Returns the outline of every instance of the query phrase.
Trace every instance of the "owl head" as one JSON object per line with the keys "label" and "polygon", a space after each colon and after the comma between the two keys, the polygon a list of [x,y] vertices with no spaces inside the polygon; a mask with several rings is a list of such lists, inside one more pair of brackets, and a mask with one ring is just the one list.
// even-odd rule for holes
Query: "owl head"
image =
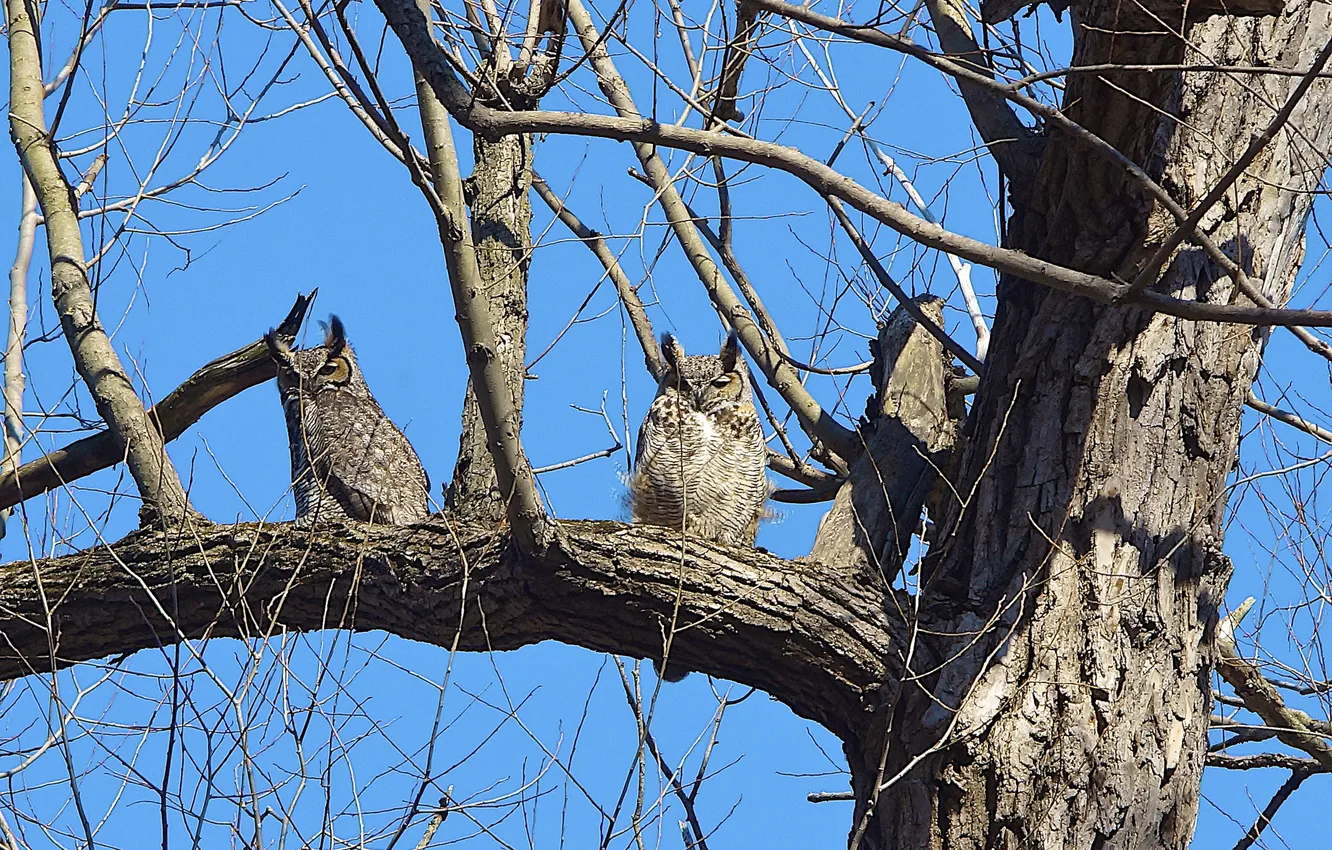
{"label": "owl head", "polygon": [[658,394],[672,393],[699,411],[709,413],[740,402],[751,402],[751,392],[747,367],[739,352],[738,340],[734,333],[729,334],[718,355],[686,355],[683,347],[672,334],[663,335],[661,345],[664,370],[659,386]]}
{"label": "owl head", "polygon": [[346,339],[344,326],[336,315],[330,315],[329,322],[324,324],[325,336],[323,345],[299,350],[292,349],[271,330],[266,334],[265,339],[270,355],[278,366],[277,377],[278,388],[284,399],[296,394],[311,397],[330,391],[345,391],[360,392],[366,386],[351,347]]}

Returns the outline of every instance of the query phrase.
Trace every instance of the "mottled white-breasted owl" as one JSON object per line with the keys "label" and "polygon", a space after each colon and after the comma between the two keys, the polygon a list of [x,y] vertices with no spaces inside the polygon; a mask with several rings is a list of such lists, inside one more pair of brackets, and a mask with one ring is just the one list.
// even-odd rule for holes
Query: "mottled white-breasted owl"
{"label": "mottled white-breasted owl", "polygon": [[338,317],[331,315],[323,346],[293,351],[271,331],[264,339],[278,368],[277,381],[287,424],[297,519],[309,522],[354,520],[393,525],[414,523],[427,517],[428,479],[418,456],[402,432],[390,421],[370,393]]}
{"label": "mottled white-breasted owl", "polygon": [[664,369],[656,396],[641,427],[630,487],[633,521],[677,529],[697,537],[729,545],[753,545],[769,490],[765,472],[767,454],[759,417],[754,404],[749,374],[734,334],[730,335],[717,355],[687,356],[679,342],[668,333],[661,338]]}

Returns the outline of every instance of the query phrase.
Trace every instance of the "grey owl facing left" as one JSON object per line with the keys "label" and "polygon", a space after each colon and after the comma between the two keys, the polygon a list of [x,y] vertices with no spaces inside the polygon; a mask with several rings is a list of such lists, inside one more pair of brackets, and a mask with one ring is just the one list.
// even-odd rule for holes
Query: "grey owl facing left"
{"label": "grey owl facing left", "polygon": [[662,337],[662,352],[665,368],[656,396],[641,427],[633,472],[629,483],[634,522],[673,528],[707,540],[730,545],[753,545],[769,489],[765,474],[767,455],[761,424],[754,404],[749,373],[732,333],[717,354],[688,356],[679,342],[669,334]]}
{"label": "grey owl facing left", "polygon": [[348,519],[390,525],[408,524],[426,519],[429,482],[418,456],[402,432],[389,420],[369,391],[338,316],[330,316],[323,346],[293,351],[271,331],[264,338],[277,367],[277,380],[288,431],[297,519],[307,521],[344,521]]}

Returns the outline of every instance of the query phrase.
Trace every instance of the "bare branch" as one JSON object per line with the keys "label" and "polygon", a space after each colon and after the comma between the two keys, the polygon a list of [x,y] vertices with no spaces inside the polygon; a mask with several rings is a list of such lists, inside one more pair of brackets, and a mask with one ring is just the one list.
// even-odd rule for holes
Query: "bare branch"
{"label": "bare branch", "polygon": [[1315,437],[1325,444],[1332,445],[1332,432],[1306,420],[1294,413],[1276,407],[1258,398],[1251,391],[1245,405],[1275,419],[1305,432]]}
{"label": "bare branch", "polygon": [[[1133,160],[1106,141],[1066,116],[1063,111],[1023,94],[1013,87],[1001,85],[990,77],[936,55],[907,39],[890,35],[873,28],[850,24],[780,0],[746,0],[753,4],[806,24],[871,44],[897,50],[918,59],[957,78],[960,84],[967,81],[992,90],[1064,131],[1070,139],[1105,160],[1120,167],[1131,176],[1182,225],[1188,220],[1188,214],[1171,195]],[[1241,291],[1263,308],[1272,308],[1273,304],[1258,288],[1240,265],[1223,251],[1207,233],[1195,226],[1186,235],[1231,277]],[[1129,286],[1121,286],[1110,303],[1144,303],[1158,310],[1185,318],[1204,319],[1202,315],[1176,312],[1158,305],[1161,300],[1175,300],[1147,292],[1128,297]],[[1259,321],[1254,324],[1310,325],[1312,321],[1289,322]],[[1017,272],[1009,272],[1047,286],[1054,284]],[[1312,348],[1309,339],[1297,330],[1297,335]],[[997,269],[1008,271],[997,265],[986,263]]]}
{"label": "bare branch", "polygon": [[[638,143],[633,146],[642,168],[653,184],[659,204],[678,241],[716,308],[737,335],[770,384],[781,393],[813,440],[819,441],[845,457],[853,457],[858,448],[853,432],[827,414],[800,382],[798,374],[773,351],[754,319],[727,283],[710,255],[687,207],[671,179],[669,170],[651,145]],[[628,89],[606,50],[587,10],[579,0],[570,0],[567,7],[569,20],[589,55],[601,89],[617,112],[627,120],[642,122]]]}
{"label": "bare branch", "polygon": [[[825,87],[852,122],[844,141],[852,134],[858,135],[884,167],[903,188],[924,219],[938,225],[938,219],[906,173],[883,147],[865,132],[862,115],[856,115],[807,48],[794,21],[787,21],[797,45]],[[983,361],[989,346],[990,332],[971,281],[971,266],[953,254],[945,254],[957,280],[970,318],[977,336],[977,359]],[[826,163],[831,167],[841,148],[840,144]]]}
{"label": "bare branch", "polygon": [[779,474],[815,489],[828,488],[835,490],[842,480],[837,476],[820,470],[805,463],[798,463],[790,457],[769,448],[768,455],[768,467]]}
{"label": "bare branch", "polygon": [[[534,475],[521,446],[521,414],[509,386],[499,354],[494,322],[482,278],[468,216],[449,116],[420,72],[416,73],[416,88],[433,184],[438,197],[437,224],[446,259],[451,290],[476,400],[485,428],[499,486],[516,540],[526,551],[538,551],[549,543],[550,524],[538,495]],[[430,15],[429,0],[420,0],[416,13]]]}
{"label": "bare branch", "polygon": [[981,361],[957,342],[933,319],[924,312],[920,307],[896,282],[878,260],[871,248],[850,219],[837,198],[827,197],[827,201],[837,220],[881,285],[890,291],[901,306],[948,351],[979,376],[985,367]]}
{"label": "bare branch", "polygon": [[[0,476],[8,476],[19,466],[25,430],[22,412],[25,384],[23,369],[23,357],[28,315],[27,279],[34,248],[37,220],[37,199],[30,180],[25,175],[22,180],[21,199],[21,213],[15,259],[10,271],[9,316],[8,339],[4,356],[4,456],[0,468]],[[10,508],[0,509],[0,537],[4,536]]]}
{"label": "bare branch", "polygon": [[[705,216],[699,215],[687,201],[685,207],[691,222],[721,259],[723,265],[754,314],[754,319],[772,344],[777,356],[789,364],[801,365],[792,358],[787,344],[778,327],[733,251],[729,241],[730,219],[729,195],[725,173],[718,158],[713,158],[714,173],[718,182],[718,190],[721,200],[720,228],[724,233],[718,234],[709,224]],[[639,171],[631,170],[630,176],[654,190],[655,186],[651,178]]]}
{"label": "bare branch", "polygon": [[1292,771],[1289,777],[1275,793],[1243,838],[1234,846],[1234,850],[1246,850],[1255,843],[1275,816],[1279,809],[1302,783],[1312,774],[1307,771]]}
{"label": "bare branch", "polygon": [[43,212],[51,263],[51,292],[73,355],[73,360],[116,444],[124,450],[130,472],[144,501],[145,517],[177,523],[193,513],[178,475],[115,350],[98,319],[87,277],[83,241],[71,186],[62,173],[44,122],[42,70],[35,23],[25,0],[8,0],[10,71],[10,128],[17,150]]}
{"label": "bare branch", "polygon": [[533,476],[570,468],[590,461],[612,456],[624,447],[617,441],[613,446],[585,455],[572,459],[532,470]]}
{"label": "bare branch", "polygon": [[451,797],[451,789],[440,799],[437,809],[430,819],[417,846],[417,850],[424,850],[429,847],[435,833],[447,818],[453,804]]}
{"label": "bare branch", "polygon": [[627,701],[634,715],[643,740],[685,811],[689,826],[693,830],[694,842],[686,842],[686,846],[695,846],[702,850],[708,850],[705,838],[706,833],[702,830],[697,815],[693,796],[686,791],[660,750],[648,724],[648,720],[644,717],[640,703],[621,666],[619,672]]}
{"label": "bare branch", "polygon": [[[1128,284],[1048,263],[1016,250],[1000,248],[946,230],[920,218],[799,151],[778,144],[654,122],[650,120],[543,111],[504,112],[473,102],[433,43],[425,39],[424,19],[403,7],[407,0],[376,0],[414,62],[451,113],[464,126],[483,135],[496,136],[520,132],[571,134],[661,145],[713,156],[718,155],[776,168],[798,177],[821,195],[837,197],[914,241],[1050,288],[1085,296],[1101,303],[1117,303]],[[1332,326],[1332,311],[1256,307],[1181,300],[1148,290],[1132,303],[1165,314],[1193,320],[1280,326]],[[1232,268],[1235,262],[1221,255]]]}
{"label": "bare branch", "polygon": [[1271,752],[1237,756],[1220,753],[1207,753],[1206,764],[1212,767],[1234,770],[1242,770],[1276,768],[1306,772],[1328,772],[1315,759],[1280,753]]}
{"label": "bare branch", "polygon": [[[1023,125],[1005,99],[991,87],[984,87],[965,79],[958,79],[959,90],[978,132],[998,166],[1019,195],[1032,186],[1044,146],[1044,139],[1032,129]],[[984,76],[993,79],[993,73],[971,31],[964,5],[958,0],[925,0],[934,30],[943,51]]]}
{"label": "bare branch", "polygon": [[[247,346],[215,360],[201,368],[150,410],[149,417],[164,444],[173,441],[211,409],[244,390],[274,378],[276,369],[264,341],[260,339]],[[123,461],[124,453],[108,430],[65,446],[0,477],[0,508],[5,509]],[[277,329],[277,334],[286,341],[294,340],[317,290],[312,290],[311,294],[299,296],[289,313]]]}
{"label": "bare branch", "polygon": [[756,9],[744,2],[737,2],[735,30],[726,46],[723,56],[721,76],[712,109],[713,119],[723,121],[741,121],[744,116],[736,107],[736,102],[740,80],[745,65],[753,49],[758,13]]}
{"label": "bare branch", "polygon": [[663,368],[659,346],[650,320],[639,296],[621,267],[616,257],[607,246],[601,234],[585,225],[550,188],[540,176],[533,173],[533,187],[539,196],[566,227],[591,250],[600,262],[613,283],[624,307],[644,355],[646,369],[655,379],[661,375]]}
{"label": "bare branch", "polygon": [[1277,737],[1288,746],[1306,752],[1325,770],[1332,770],[1332,746],[1324,736],[1312,728],[1313,720],[1304,712],[1286,706],[1277,688],[1268,681],[1254,663],[1238,656],[1234,636],[1234,630],[1255,601],[1250,597],[1217,625],[1215,645],[1218,653],[1217,670],[1243,701],[1246,708],[1261,717],[1267,725],[1278,730]]}

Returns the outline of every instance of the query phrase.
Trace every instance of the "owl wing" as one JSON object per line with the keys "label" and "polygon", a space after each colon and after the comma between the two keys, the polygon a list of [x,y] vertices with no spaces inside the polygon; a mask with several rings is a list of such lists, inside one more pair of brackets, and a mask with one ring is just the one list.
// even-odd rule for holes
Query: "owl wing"
{"label": "owl wing", "polygon": [[320,417],[308,428],[313,471],[332,497],[355,519],[386,524],[405,524],[422,520],[427,516],[428,479],[415,451],[405,436],[385,415],[374,399],[335,393]]}

